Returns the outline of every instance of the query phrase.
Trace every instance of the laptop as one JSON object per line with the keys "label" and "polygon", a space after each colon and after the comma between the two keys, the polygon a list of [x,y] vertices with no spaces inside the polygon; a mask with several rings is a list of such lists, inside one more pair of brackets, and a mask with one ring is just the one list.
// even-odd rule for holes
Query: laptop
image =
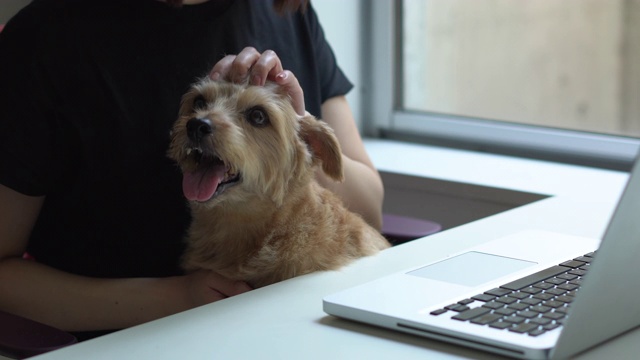
{"label": "laptop", "polygon": [[323,310],[331,315],[512,357],[530,359],[567,358],[628,330],[640,325],[640,302],[638,289],[640,285],[640,220],[640,160],[636,160],[625,190],[601,241],[534,229],[508,235],[429,264],[391,275],[327,296],[323,300]]}

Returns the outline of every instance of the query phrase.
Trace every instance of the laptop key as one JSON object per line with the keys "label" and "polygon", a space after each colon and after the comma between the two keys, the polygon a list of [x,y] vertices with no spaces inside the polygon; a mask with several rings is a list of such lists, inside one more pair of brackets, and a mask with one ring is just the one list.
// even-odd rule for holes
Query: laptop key
{"label": "laptop key", "polygon": [[557,301],[565,303],[569,303],[573,302],[574,298],[575,297],[567,296],[561,295],[563,296],[558,296],[554,299]]}
{"label": "laptop key", "polygon": [[477,295],[472,297],[472,299],[479,301],[486,302],[490,301],[496,298],[496,296],[494,296],[486,294],[479,294]]}
{"label": "laptop key", "polygon": [[529,308],[529,310],[541,313],[546,313],[552,310],[552,308],[550,307],[545,306],[541,305],[537,305]]}
{"label": "laptop key", "polygon": [[569,274],[580,276],[582,276],[586,275],[587,271],[579,269],[574,269],[570,271]]}
{"label": "laptop key", "polygon": [[463,299],[465,300],[458,301],[458,304],[465,305],[467,305],[474,302],[474,300],[469,298],[467,299]]}
{"label": "laptop key", "polygon": [[587,256],[582,256],[577,258],[576,258],[573,260],[587,263],[590,263],[592,260],[592,258]]}
{"label": "laptop key", "polygon": [[523,288],[527,287],[539,282],[555,276],[564,272],[567,271],[567,267],[558,266],[554,266],[538,272],[525,277],[503,285],[502,284],[501,288],[511,290],[519,290]]}
{"label": "laptop key", "polygon": [[511,304],[518,301],[516,298],[511,297],[507,296],[496,298],[495,301],[505,304]]}
{"label": "laptop key", "polygon": [[558,286],[558,289],[561,289],[569,291],[574,290],[580,287],[579,285],[571,284],[563,284]]}
{"label": "laptop key", "polygon": [[558,296],[565,294],[567,291],[567,290],[556,288],[552,289],[550,289],[546,291],[546,293],[551,294]]}
{"label": "laptop key", "polygon": [[542,293],[534,295],[533,298],[541,300],[549,300],[555,297],[555,295],[551,294],[544,292],[546,293]]}
{"label": "laptop key", "polygon": [[520,301],[521,303],[529,305],[537,305],[541,303],[542,303],[543,300],[535,298],[528,298]]}
{"label": "laptop key", "polygon": [[512,291],[506,289],[496,288],[485,292],[484,294],[493,295],[499,297],[506,295],[511,293]]}
{"label": "laptop key", "polygon": [[513,292],[507,296],[512,297],[518,299],[523,299],[527,298],[532,295],[527,293],[521,292]]}
{"label": "laptop key", "polygon": [[494,322],[502,318],[503,317],[497,314],[487,314],[479,317],[477,317],[471,320],[471,323],[481,325],[486,325]]}
{"label": "laptop key", "polygon": [[430,312],[430,314],[435,316],[443,314],[447,312],[448,312],[448,310],[443,308],[442,309],[438,309]]}
{"label": "laptop key", "polygon": [[558,320],[563,318],[567,315],[561,312],[557,312],[553,311],[555,312],[548,312],[544,314],[543,315],[544,318],[547,318],[553,320]]}
{"label": "laptop key", "polygon": [[497,321],[490,324],[489,323],[489,327],[490,327],[498,329],[504,329],[512,327],[513,325],[512,323],[501,321]]}
{"label": "laptop key", "polygon": [[526,333],[531,336],[538,336],[548,331],[545,329],[535,329]]}
{"label": "laptop key", "polygon": [[539,313],[527,310],[525,310],[517,313],[518,316],[528,318],[534,318],[538,316],[539,314]]}
{"label": "laptop key", "polygon": [[554,310],[555,313],[562,313],[566,315],[568,313],[569,309],[568,307],[559,307]]}
{"label": "laptop key", "polygon": [[530,305],[526,304],[527,303],[517,302],[519,303],[515,303],[508,305],[508,309],[509,308],[517,310],[523,310],[527,309]]}
{"label": "laptop key", "polygon": [[531,294],[535,294],[539,293],[543,291],[542,289],[531,286],[521,289],[520,291],[523,292]]}
{"label": "laptop key", "polygon": [[457,312],[460,312],[468,310],[469,308],[468,306],[459,304],[455,303],[457,304],[452,304],[448,306],[445,307],[445,309],[450,310]]}
{"label": "laptop key", "polygon": [[542,281],[544,282],[540,282],[533,285],[534,288],[538,288],[544,290],[550,289],[551,288],[555,285],[547,282]]}
{"label": "laptop key", "polygon": [[566,281],[566,280],[554,277],[546,280],[543,282],[549,283],[555,285],[559,285],[567,282]]}
{"label": "laptop key", "polygon": [[569,281],[578,278],[578,277],[579,276],[575,275],[569,273],[565,273],[567,274],[558,275],[557,278],[562,279]]}
{"label": "laptop key", "polygon": [[470,320],[479,316],[484,315],[491,312],[491,308],[482,307],[479,307],[471,309],[462,312],[452,317],[452,319],[464,321]]}
{"label": "laptop key", "polygon": [[515,315],[512,316],[504,317],[503,320],[504,321],[516,324],[520,324],[525,322],[526,319],[523,317]]}
{"label": "laptop key", "polygon": [[553,320],[547,318],[541,317],[543,318],[535,318],[530,320],[529,322],[534,324],[541,325],[547,325],[551,323],[552,323]]}
{"label": "laptop key", "polygon": [[504,306],[505,306],[505,304],[500,302],[494,301],[490,301],[492,302],[488,302],[482,305],[482,307],[484,307],[492,309],[498,309]]}
{"label": "laptop key", "polygon": [[573,268],[580,268],[580,267],[585,265],[585,262],[573,260],[569,260],[560,264],[562,266]]}
{"label": "laptop key", "polygon": [[555,329],[561,326],[562,325],[555,323],[551,323],[553,324],[544,325],[543,328],[548,331],[551,330]]}
{"label": "laptop key", "polygon": [[509,316],[514,314],[515,312],[516,314],[516,310],[510,308],[504,307],[506,308],[501,308],[494,311],[495,314],[501,314],[499,315]]}
{"label": "laptop key", "polygon": [[522,323],[510,328],[509,327],[509,331],[520,333],[527,333],[534,330],[538,328],[538,325],[530,323]]}
{"label": "laptop key", "polygon": [[549,307],[556,308],[563,306],[564,306],[565,303],[558,301],[553,300],[549,300],[542,303],[542,305]]}

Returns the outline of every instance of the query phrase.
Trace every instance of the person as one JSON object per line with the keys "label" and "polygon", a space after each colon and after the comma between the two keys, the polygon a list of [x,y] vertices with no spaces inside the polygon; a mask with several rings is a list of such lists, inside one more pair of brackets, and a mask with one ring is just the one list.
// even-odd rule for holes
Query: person
{"label": "person", "polygon": [[181,191],[179,169],[166,157],[170,127],[176,118],[180,99],[192,83],[204,76],[236,82],[247,78],[257,86],[275,80],[287,89],[299,114],[310,113],[324,120],[334,129],[343,151],[345,182],[335,183],[318,173],[319,182],[339,195],[350,209],[362,215],[373,227],[381,227],[382,183],[365,150],[345,97],[352,86],[338,66],[312,5],[304,1],[278,0],[274,3],[262,0],[169,0],[98,0],[34,0],[8,22],[0,35],[0,161],[0,308],[74,333],[81,340],[148,321],[251,290],[246,284],[225,279],[207,270],[184,275],[179,267],[184,235],[190,219],[188,207]]}

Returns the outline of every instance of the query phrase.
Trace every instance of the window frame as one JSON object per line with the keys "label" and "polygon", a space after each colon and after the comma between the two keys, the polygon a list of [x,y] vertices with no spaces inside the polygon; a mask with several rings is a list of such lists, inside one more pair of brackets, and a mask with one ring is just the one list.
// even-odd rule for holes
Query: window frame
{"label": "window frame", "polygon": [[371,1],[363,0],[363,49],[365,54],[362,78],[364,94],[362,107],[364,136],[374,137],[490,152],[626,171],[630,169],[640,149],[640,139],[629,137],[504,122],[493,120],[434,113],[410,111],[402,109],[402,10],[402,0],[388,1]]}

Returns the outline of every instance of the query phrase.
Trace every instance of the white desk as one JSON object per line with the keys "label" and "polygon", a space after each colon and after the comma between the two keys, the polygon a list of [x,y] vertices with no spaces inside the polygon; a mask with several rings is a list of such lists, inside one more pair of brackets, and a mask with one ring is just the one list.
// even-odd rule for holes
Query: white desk
{"label": "white desk", "polygon": [[[317,273],[293,279],[248,293],[43,355],[41,359],[368,359],[432,359],[497,358],[492,355],[346,321],[327,316],[322,310],[321,298],[326,295],[354,285],[414,266],[521,229],[537,228],[590,237],[601,236],[627,178],[626,173],[499,156],[373,140],[367,140],[366,145],[377,167],[382,170],[475,184],[548,194],[552,197],[387,250],[374,257],[363,259],[337,272]],[[585,354],[583,358],[635,358],[640,351],[640,331],[632,331]]]}

